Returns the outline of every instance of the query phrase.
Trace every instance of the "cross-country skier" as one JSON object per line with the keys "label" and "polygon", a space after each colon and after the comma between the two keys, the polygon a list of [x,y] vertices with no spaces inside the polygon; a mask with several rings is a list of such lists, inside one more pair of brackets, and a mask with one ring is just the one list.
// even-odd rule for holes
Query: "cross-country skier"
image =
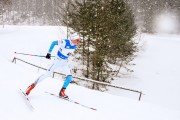
{"label": "cross-country skier", "polygon": [[68,98],[69,97],[65,94],[65,90],[71,81],[72,80],[72,76],[69,65],[68,66],[68,61],[67,61],[69,57],[75,50],[80,41],[80,37],[78,33],[75,33],[70,36],[70,39],[66,39],[58,40],[52,42],[48,52],[46,56],[47,59],[50,59],[51,57],[51,53],[55,45],[58,45],[59,47],[59,51],[58,49],[57,55],[53,63],[50,68],[46,71],[46,73],[42,75],[33,83],[27,88],[26,93],[28,95],[29,95],[32,89],[40,82],[51,75],[56,68],[61,68],[66,75],[66,78],[61,89],[59,93],[59,96],[66,98]]}

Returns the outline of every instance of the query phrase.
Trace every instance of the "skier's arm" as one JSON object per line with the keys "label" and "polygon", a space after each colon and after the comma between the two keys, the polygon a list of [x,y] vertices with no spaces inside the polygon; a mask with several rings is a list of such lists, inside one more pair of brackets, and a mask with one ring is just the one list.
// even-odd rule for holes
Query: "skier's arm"
{"label": "skier's arm", "polygon": [[47,59],[51,59],[51,53],[55,45],[58,45],[58,41],[53,41],[51,44],[51,45],[46,56]]}
{"label": "skier's arm", "polygon": [[51,44],[50,49],[49,47],[48,53],[51,53],[55,45],[58,45],[58,41],[53,41]]}

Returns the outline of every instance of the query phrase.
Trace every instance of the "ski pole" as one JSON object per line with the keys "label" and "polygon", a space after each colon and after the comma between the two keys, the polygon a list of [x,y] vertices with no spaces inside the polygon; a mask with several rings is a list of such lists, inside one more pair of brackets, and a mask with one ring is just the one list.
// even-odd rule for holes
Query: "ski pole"
{"label": "ski pole", "polygon": [[[16,54],[26,55],[31,56],[41,57],[45,57],[47,56],[39,55],[29,54],[23,53],[13,52]],[[52,56],[50,57],[54,57],[56,56]]]}

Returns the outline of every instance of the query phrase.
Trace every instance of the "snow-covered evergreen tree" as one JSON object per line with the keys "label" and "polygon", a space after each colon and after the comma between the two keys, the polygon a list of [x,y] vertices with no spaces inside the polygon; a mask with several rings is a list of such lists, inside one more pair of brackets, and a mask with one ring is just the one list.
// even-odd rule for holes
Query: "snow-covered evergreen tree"
{"label": "snow-covered evergreen tree", "polygon": [[[79,52],[83,57],[83,62],[85,66],[84,73],[86,77],[105,82],[110,82],[109,77],[111,76],[112,70],[109,64],[114,64],[119,63],[119,61],[126,63],[131,62],[134,52],[136,52],[136,45],[132,39],[136,32],[136,26],[134,22],[134,17],[130,8],[127,3],[122,0],[87,0],[85,1],[72,3],[67,12],[68,13],[64,20],[65,24],[76,31],[80,32],[83,37],[82,47],[81,45]],[[93,85],[93,88],[99,89],[97,85]]]}

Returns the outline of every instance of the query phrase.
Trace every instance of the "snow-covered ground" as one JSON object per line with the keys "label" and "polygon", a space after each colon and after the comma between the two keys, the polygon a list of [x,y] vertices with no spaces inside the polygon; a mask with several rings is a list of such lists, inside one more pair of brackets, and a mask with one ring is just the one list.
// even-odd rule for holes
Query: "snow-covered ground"
{"label": "snow-covered ground", "polygon": [[[12,60],[15,55],[14,52],[20,52],[43,55],[46,55],[47,51],[52,40],[59,39],[63,37],[65,29],[64,28],[50,27],[37,27],[15,26],[5,26],[5,29],[0,28],[0,96],[0,119],[5,120],[31,120],[37,120],[41,119],[46,120],[57,120],[62,119],[71,120],[75,119],[80,120],[90,120],[95,119],[108,120],[112,119],[117,120],[180,120],[180,84],[178,72],[180,68],[180,58],[178,54],[180,47],[180,36],[164,35],[151,35],[143,34],[141,38],[144,44],[141,51],[135,60],[136,66],[133,67],[134,73],[123,78],[117,78],[112,84],[143,91],[144,94],[139,102],[136,97],[131,97],[131,93],[121,90],[116,90],[111,88],[108,92],[101,92],[85,88],[71,83],[66,91],[70,98],[83,104],[92,107],[97,108],[97,112],[83,107],[51,96],[44,92],[47,91],[57,94],[63,83],[63,78],[48,78],[38,85],[32,92],[29,97],[36,110],[33,111],[27,106],[20,93],[19,88],[25,89],[30,84],[40,75],[45,72],[31,67],[30,66],[17,61],[17,64],[12,63]],[[41,58],[28,56],[16,55],[18,57],[47,68],[51,64],[52,60],[51,61]]]}
{"label": "snow-covered ground", "polygon": [[[133,63],[137,64],[132,68],[134,71],[134,73],[125,77],[126,78],[118,78],[111,84],[116,84],[124,87],[131,88],[137,90],[144,91],[142,92],[146,95],[143,95],[141,100],[144,101],[148,102],[168,108],[173,109],[180,110],[180,77],[179,73],[180,67],[180,58],[179,54],[180,48],[180,35],[161,35],[163,34],[153,35],[143,34],[141,37],[141,42],[143,45],[137,57],[133,62]],[[115,92],[120,95],[124,92],[125,96],[127,96],[134,99],[134,98],[138,98],[136,94],[135,93],[131,93],[131,95],[127,95],[127,92],[126,92],[122,91],[118,93],[112,89],[111,88],[111,93]]]}

